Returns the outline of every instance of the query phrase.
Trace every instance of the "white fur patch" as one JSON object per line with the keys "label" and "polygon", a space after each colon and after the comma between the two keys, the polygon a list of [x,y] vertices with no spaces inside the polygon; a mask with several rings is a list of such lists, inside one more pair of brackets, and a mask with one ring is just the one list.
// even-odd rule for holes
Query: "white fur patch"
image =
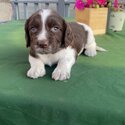
{"label": "white fur patch", "polygon": [[73,49],[69,46],[69,47],[63,49],[59,51],[54,54],[37,54],[43,63],[47,65],[51,66],[56,63],[60,60],[66,58],[74,57],[75,59],[75,50]]}
{"label": "white fur patch", "polygon": [[34,79],[39,77],[43,77],[46,73],[45,68],[43,63],[40,59],[36,58],[33,57],[29,55],[29,61],[31,68],[28,70],[27,75],[29,77]]}
{"label": "white fur patch", "polygon": [[75,50],[70,47],[66,47],[68,48],[61,50],[61,53],[59,54],[59,58],[57,66],[53,72],[52,74],[52,78],[55,80],[62,80],[69,79],[70,78],[70,74],[71,70],[72,67],[75,62],[75,57],[76,53]]}
{"label": "white fur patch", "polygon": [[42,12],[41,10],[39,14],[41,15],[42,30],[38,36],[38,40],[46,40],[47,39],[46,36],[47,32],[45,27],[45,23],[49,15],[51,15],[51,10],[47,9],[43,9]]}
{"label": "white fur patch", "polygon": [[96,44],[93,32],[92,30],[88,25],[81,23],[78,22],[78,24],[82,25],[84,28],[88,33],[87,42],[85,46],[86,51],[85,52],[86,55],[88,56],[92,56],[92,57],[96,55],[97,54],[96,49]]}
{"label": "white fur patch", "polygon": [[72,67],[75,62],[75,57],[76,53],[74,49],[69,46],[69,47],[66,48],[61,50],[54,54],[38,54],[38,57],[40,58],[35,58],[29,55],[29,60],[31,67],[32,68],[28,71],[27,76],[32,78],[36,78],[41,77],[45,75],[45,70],[44,66],[45,64],[50,66],[56,63],[57,63],[57,67],[56,68],[52,74],[52,78],[55,80],[63,80],[68,79],[70,78],[70,74],[71,70]]}

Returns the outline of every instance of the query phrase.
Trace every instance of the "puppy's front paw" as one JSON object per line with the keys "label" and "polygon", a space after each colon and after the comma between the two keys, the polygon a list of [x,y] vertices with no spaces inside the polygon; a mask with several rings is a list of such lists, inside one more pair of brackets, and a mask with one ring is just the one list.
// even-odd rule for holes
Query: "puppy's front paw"
{"label": "puppy's front paw", "polygon": [[97,52],[96,53],[96,49],[86,49],[85,51],[85,55],[93,57],[96,56]]}
{"label": "puppy's front paw", "polygon": [[55,80],[65,80],[70,78],[70,72],[66,71],[66,69],[61,69],[57,68],[53,71],[52,76],[52,78]]}
{"label": "puppy's front paw", "polygon": [[42,77],[46,74],[45,69],[35,68],[30,68],[27,73],[27,76],[34,79],[40,77]]}

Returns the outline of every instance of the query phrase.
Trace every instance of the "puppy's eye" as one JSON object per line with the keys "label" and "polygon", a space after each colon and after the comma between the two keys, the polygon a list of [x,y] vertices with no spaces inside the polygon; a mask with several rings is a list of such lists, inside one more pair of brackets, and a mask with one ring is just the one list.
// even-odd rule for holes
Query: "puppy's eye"
{"label": "puppy's eye", "polygon": [[53,32],[58,32],[59,30],[59,28],[57,27],[52,27],[51,30]]}
{"label": "puppy's eye", "polygon": [[29,30],[33,33],[35,33],[37,30],[37,28],[33,27]]}

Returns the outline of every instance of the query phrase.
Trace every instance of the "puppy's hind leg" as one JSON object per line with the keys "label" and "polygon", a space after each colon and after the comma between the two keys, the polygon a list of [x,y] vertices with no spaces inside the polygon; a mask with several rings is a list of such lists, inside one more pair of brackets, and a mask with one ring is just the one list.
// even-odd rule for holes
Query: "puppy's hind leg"
{"label": "puppy's hind leg", "polygon": [[96,56],[97,52],[96,51],[96,44],[94,36],[92,31],[88,26],[88,35],[87,42],[85,46],[85,55],[93,57]]}
{"label": "puppy's hind leg", "polygon": [[84,55],[85,53],[85,55],[93,57],[97,55],[96,48],[96,44],[97,43],[93,42],[90,44],[86,44]]}
{"label": "puppy's hind leg", "polygon": [[93,32],[91,28],[87,25],[82,23],[78,23],[83,26],[88,33],[87,34],[87,42],[85,46],[85,52],[84,53],[85,55],[93,57],[94,56],[97,54],[96,49],[96,44]]}

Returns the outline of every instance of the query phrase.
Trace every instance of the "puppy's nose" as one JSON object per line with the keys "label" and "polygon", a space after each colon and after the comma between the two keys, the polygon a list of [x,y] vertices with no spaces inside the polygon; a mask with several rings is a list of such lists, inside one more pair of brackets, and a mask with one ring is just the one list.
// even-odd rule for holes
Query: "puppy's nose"
{"label": "puppy's nose", "polygon": [[40,48],[47,48],[48,46],[48,41],[46,40],[41,40],[43,41],[38,41],[37,44]]}

